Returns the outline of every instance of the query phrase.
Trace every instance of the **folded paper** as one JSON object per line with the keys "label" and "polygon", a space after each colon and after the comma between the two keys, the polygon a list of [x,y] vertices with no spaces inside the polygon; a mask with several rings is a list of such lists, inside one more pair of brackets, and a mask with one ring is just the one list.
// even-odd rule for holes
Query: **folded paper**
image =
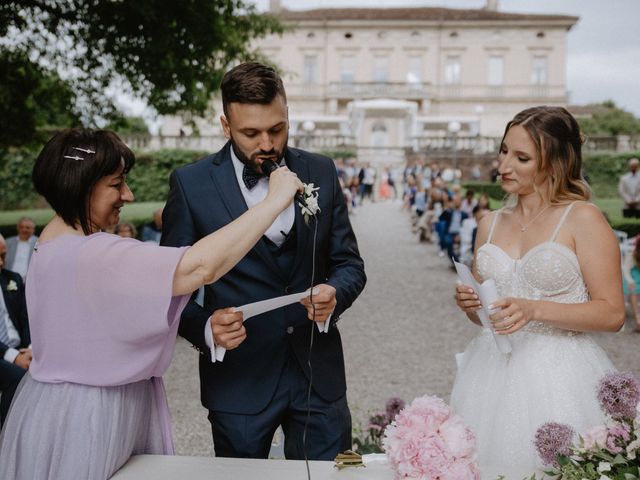
{"label": "folded paper", "polygon": [[492,279],[488,279],[481,284],[477,282],[469,268],[466,265],[453,261],[460,280],[463,284],[469,286],[475,291],[479,298],[481,303],[481,309],[477,311],[478,316],[483,326],[491,331],[497,347],[502,354],[509,354],[512,350],[512,346],[509,338],[503,335],[496,334],[489,318],[496,311],[490,311],[488,307],[500,298],[495,283]]}

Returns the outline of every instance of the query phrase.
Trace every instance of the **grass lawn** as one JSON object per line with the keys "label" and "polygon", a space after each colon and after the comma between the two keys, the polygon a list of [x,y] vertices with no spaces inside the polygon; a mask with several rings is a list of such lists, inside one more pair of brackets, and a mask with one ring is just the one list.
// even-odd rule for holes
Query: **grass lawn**
{"label": "grass lawn", "polygon": [[[138,202],[125,205],[121,213],[121,220],[137,223],[151,220],[154,210],[163,206],[164,202]],[[0,225],[15,225],[20,217],[27,216],[33,218],[37,225],[41,227],[45,225],[53,216],[53,211],[50,209],[32,209],[30,210],[24,210],[4,211],[0,212]]]}

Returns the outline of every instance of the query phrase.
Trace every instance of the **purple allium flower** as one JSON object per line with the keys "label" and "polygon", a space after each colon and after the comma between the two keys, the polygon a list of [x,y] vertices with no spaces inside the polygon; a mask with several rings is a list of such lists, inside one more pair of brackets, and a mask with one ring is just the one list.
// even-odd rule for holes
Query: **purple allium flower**
{"label": "purple allium flower", "polygon": [[384,427],[388,424],[387,419],[385,413],[381,412],[380,412],[370,416],[369,420],[369,424],[371,425],[375,425],[380,427]]}
{"label": "purple allium flower", "polygon": [[387,419],[389,423],[393,421],[398,413],[405,407],[405,401],[400,398],[396,397],[391,397],[387,402],[385,407],[386,409],[386,413]]}
{"label": "purple allium flower", "polygon": [[609,373],[603,377],[598,386],[597,396],[601,406],[605,412],[615,419],[631,419],[635,417],[636,413],[636,407],[640,399],[640,385],[632,373],[627,372],[621,373]]}
{"label": "purple allium flower", "polygon": [[543,424],[536,432],[534,444],[540,457],[546,465],[551,465],[555,467],[559,467],[557,459],[557,455],[562,455],[569,456],[571,452],[572,439],[574,434],[573,430],[570,426],[553,422]]}

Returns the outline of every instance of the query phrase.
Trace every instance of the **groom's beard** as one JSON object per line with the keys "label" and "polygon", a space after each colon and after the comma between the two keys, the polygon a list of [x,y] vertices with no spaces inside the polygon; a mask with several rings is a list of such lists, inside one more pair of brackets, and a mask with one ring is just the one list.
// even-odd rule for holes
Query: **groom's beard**
{"label": "groom's beard", "polygon": [[259,150],[253,153],[249,157],[237,144],[231,135],[230,140],[234,153],[239,160],[251,170],[258,174],[262,174],[260,167],[263,161],[268,160],[274,161],[277,164],[281,164],[280,163],[284,157],[284,152],[288,143],[288,136],[287,134],[282,150],[277,150],[275,147],[268,151]]}

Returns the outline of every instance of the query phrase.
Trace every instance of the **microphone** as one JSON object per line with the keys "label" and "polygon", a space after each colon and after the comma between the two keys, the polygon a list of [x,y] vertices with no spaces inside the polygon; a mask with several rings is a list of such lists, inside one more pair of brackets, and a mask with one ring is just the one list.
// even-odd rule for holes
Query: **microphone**
{"label": "microphone", "polygon": [[[270,159],[266,159],[261,163],[260,168],[263,174],[268,177],[270,176],[272,172],[279,168],[279,164]],[[296,193],[295,199],[306,208],[308,207],[304,198],[301,193]]]}

